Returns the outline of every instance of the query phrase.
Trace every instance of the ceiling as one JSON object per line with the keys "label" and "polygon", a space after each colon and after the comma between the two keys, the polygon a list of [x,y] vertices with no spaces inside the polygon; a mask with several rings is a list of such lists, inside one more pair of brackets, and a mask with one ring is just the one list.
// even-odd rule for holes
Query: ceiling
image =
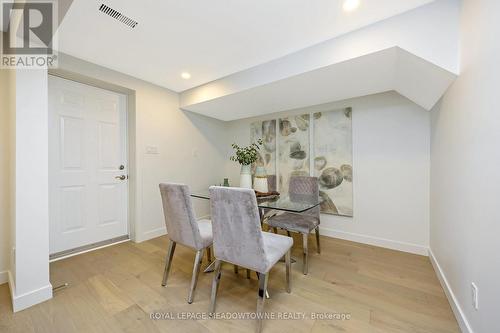
{"label": "ceiling", "polygon": [[[361,0],[361,5],[356,11],[348,13],[342,11],[342,0],[211,0],[140,0],[74,0],[59,29],[59,51],[142,79],[179,92],[269,61],[431,2],[434,0]],[[133,29],[98,11],[102,2],[139,22]],[[181,79],[181,72],[189,72],[192,76],[190,80]]]}

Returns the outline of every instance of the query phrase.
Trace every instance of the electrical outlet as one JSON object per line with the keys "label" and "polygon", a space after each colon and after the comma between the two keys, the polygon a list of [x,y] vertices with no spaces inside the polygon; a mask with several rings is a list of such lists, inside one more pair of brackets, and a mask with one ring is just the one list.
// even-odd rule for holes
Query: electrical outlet
{"label": "electrical outlet", "polygon": [[472,299],[472,303],[475,310],[478,310],[478,288],[474,282],[471,283]]}

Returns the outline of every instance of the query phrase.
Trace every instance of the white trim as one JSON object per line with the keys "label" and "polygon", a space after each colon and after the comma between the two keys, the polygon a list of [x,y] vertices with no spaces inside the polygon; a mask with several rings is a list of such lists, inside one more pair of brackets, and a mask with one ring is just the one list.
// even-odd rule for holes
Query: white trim
{"label": "white trim", "polygon": [[17,312],[25,309],[50,299],[53,297],[52,290],[52,286],[50,283],[47,285],[29,292],[19,295],[16,294],[15,289],[16,291],[14,280],[10,271],[8,272],[9,280],[9,286],[11,294],[13,312]]}
{"label": "white trim", "polygon": [[166,231],[166,227],[164,226],[159,228],[143,232],[141,235],[137,235],[136,239],[134,239],[134,242],[138,243],[161,236],[165,235],[167,233]]}
{"label": "white trim", "polygon": [[[142,235],[132,240],[136,243],[139,243],[151,239],[162,236],[167,234],[166,226],[164,226],[159,228],[143,232]],[[209,219],[211,218],[210,214],[209,214],[197,217],[197,220],[205,219]]]}
{"label": "white trim", "polygon": [[8,277],[8,271],[3,271],[1,272],[0,273],[0,285],[8,282],[9,278]]}
{"label": "white trim", "polygon": [[448,281],[431,248],[429,248],[428,253],[431,263],[446,295],[460,328],[462,333],[473,333],[473,331],[452,289]]}
{"label": "white trim", "polygon": [[398,241],[375,237],[366,235],[335,230],[333,229],[320,226],[320,233],[325,236],[342,239],[385,248],[406,252],[421,255],[428,256],[428,247],[421,245]]}

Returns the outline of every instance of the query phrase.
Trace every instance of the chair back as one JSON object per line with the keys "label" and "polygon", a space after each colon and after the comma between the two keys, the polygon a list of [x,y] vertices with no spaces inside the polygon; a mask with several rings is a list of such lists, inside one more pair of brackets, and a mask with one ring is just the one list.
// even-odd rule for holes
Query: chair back
{"label": "chair back", "polygon": [[251,269],[257,271],[262,271],[266,269],[266,259],[257,203],[254,191],[250,189],[225,187],[211,186],[210,191],[211,213],[214,242],[213,243],[215,257],[220,260]]}
{"label": "chair back", "polygon": [[183,184],[163,183],[159,185],[161,194],[166,227],[168,235],[171,240],[184,245],[200,250],[203,248],[198,223],[196,220],[190,197],[190,192],[188,186]]}
{"label": "chair back", "polygon": [[268,191],[271,192],[277,191],[277,186],[276,177],[277,179],[276,175],[269,175],[267,176],[268,186]]}
{"label": "chair back", "polygon": [[[290,178],[289,185],[289,196],[291,201],[302,202],[314,204],[318,202],[319,198],[319,190],[318,179],[317,177],[299,176],[294,176]],[[320,208],[321,207],[317,206],[303,213],[304,214],[311,215],[320,218]]]}

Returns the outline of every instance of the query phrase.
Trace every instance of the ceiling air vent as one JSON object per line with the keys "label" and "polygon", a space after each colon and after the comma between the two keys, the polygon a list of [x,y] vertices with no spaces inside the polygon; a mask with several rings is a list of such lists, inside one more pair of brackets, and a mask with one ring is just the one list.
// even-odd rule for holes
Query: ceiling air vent
{"label": "ceiling air vent", "polygon": [[124,15],[118,11],[112,8],[111,8],[104,4],[101,4],[100,8],[99,6],[99,11],[100,11],[123,23],[124,24],[132,28],[134,28],[137,26],[138,22]]}

